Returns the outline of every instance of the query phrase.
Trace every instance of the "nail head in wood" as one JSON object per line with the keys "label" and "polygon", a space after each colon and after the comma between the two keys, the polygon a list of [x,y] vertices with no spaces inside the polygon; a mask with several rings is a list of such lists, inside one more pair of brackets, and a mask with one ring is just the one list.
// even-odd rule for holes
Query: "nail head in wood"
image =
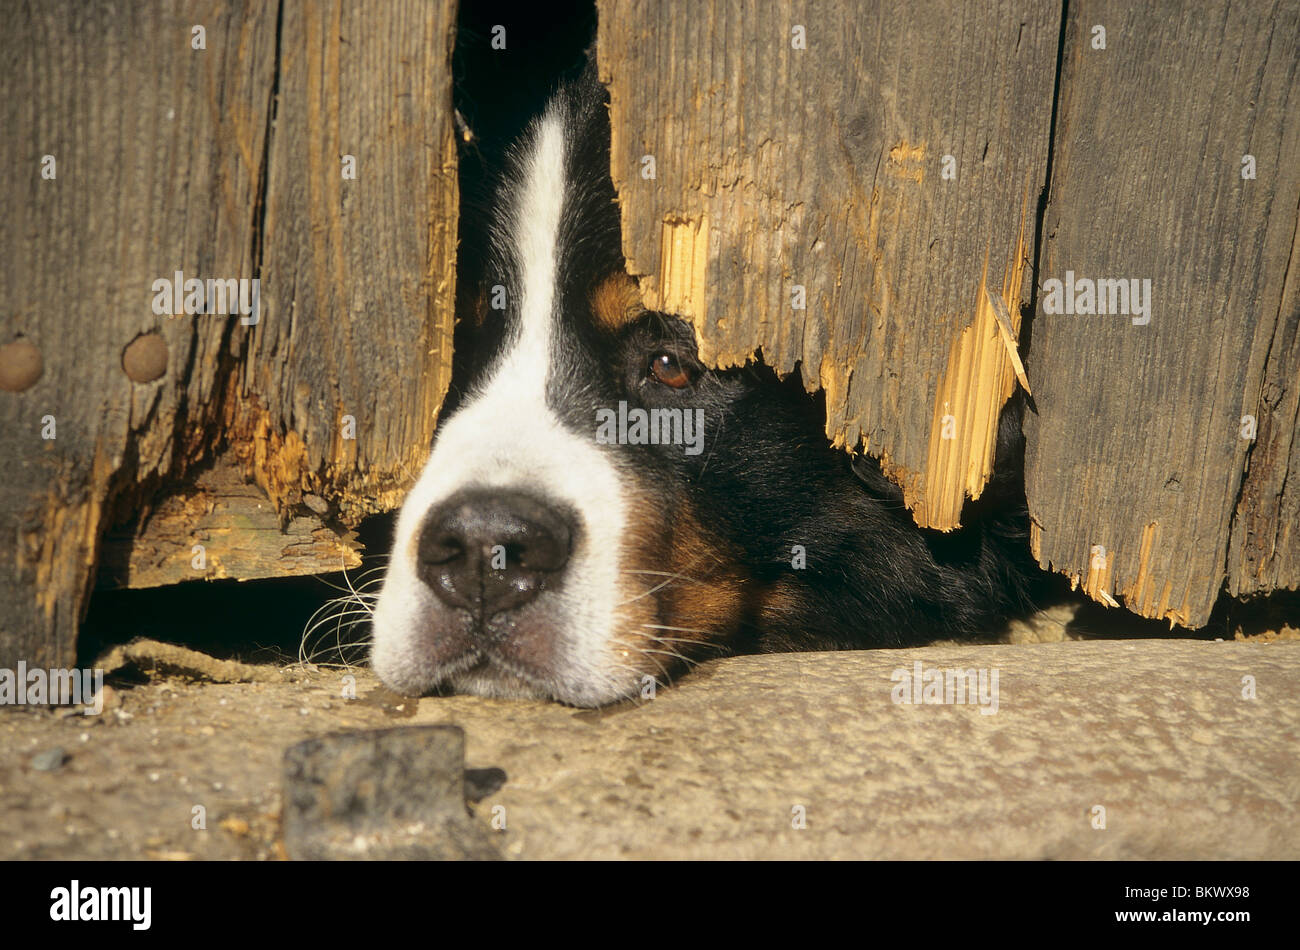
{"label": "nail head in wood", "polygon": [[21,392],[31,387],[43,374],[43,359],[39,348],[25,340],[19,339],[0,346],[0,390],[12,392]]}
{"label": "nail head in wood", "polygon": [[138,383],[147,383],[158,379],[166,373],[168,357],[168,346],[159,333],[149,333],[137,337],[126,348],[123,354],[123,369],[131,380]]}

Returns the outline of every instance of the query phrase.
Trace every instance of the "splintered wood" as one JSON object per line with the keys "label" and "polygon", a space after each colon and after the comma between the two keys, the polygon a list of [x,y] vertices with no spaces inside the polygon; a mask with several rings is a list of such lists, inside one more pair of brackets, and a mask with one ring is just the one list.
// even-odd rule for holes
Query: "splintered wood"
{"label": "splintered wood", "polygon": [[943,530],[958,526],[964,499],[979,496],[990,471],[998,413],[1017,379],[984,289],[994,285],[1016,330],[1028,299],[1033,203],[1044,187],[1060,10],[931,2],[870,10],[851,3],[798,4],[769,0],[740,7],[719,1],[681,7],[640,0],[600,2],[599,61],[611,97],[613,175],[622,207],[625,251],[648,306],[688,316],[698,331],[702,359],[717,367],[742,365],[761,349],[764,361],[783,374],[799,371],[807,388],[827,390],[827,433],[839,446],[876,454],[903,489],[918,523]]}
{"label": "splintered wood", "polygon": [[905,488],[905,496],[919,525],[943,529],[958,524],[964,497],[978,498],[992,472],[1000,411],[1016,384],[1016,364],[999,328],[998,312],[993,302],[994,297],[1002,302],[1013,344],[1020,325],[1019,307],[1008,311],[1005,301],[1019,302],[1025,265],[1028,261],[1022,223],[1015,260],[996,291],[988,286],[986,271],[980,278],[974,322],[958,335],[940,380],[931,427],[926,471],[932,476],[929,484],[949,486],[949,490],[909,498]]}
{"label": "splintered wood", "polygon": [[[1300,584],[1300,229],[1300,82],[1300,2],[1240,10],[1223,0],[1171,13],[1108,0],[1055,4],[785,2],[662,4],[649,0],[599,0],[599,54],[613,125],[611,168],[622,208],[625,250],[647,305],[676,311],[694,321],[704,360],[721,367],[743,364],[761,350],[765,363],[826,393],[828,435],[840,446],[877,455],[921,525],[950,530],[990,476],[999,410],[1018,382],[1029,390],[1027,485],[1034,553],[1098,600],[1176,623],[1201,626],[1221,589],[1246,595]],[[707,243],[683,226],[707,220]],[[1059,53],[1060,70],[1055,129],[1051,123]]]}
{"label": "splintered wood", "polygon": [[[1,167],[16,185],[0,189],[0,345],[21,342],[0,352],[0,578],[0,667],[72,664],[76,632],[107,526],[151,505],[179,514],[180,522],[159,521],[137,554],[115,548],[108,582],[155,583],[192,575],[186,528],[224,541],[208,546],[209,565],[239,578],[333,569],[353,558],[343,525],[396,505],[427,451],[450,368],[457,202],[450,71],[455,3],[393,2],[380,15],[358,0],[206,3],[201,18],[181,5],[127,4],[120,7],[54,0],[0,9]],[[197,515],[184,486],[224,445],[286,535],[261,518],[241,522],[257,499],[238,490]],[[189,287],[158,288],[179,273],[199,286],[243,291],[260,281],[258,314],[167,304]],[[329,526],[300,513],[311,495],[329,510]]]}
{"label": "splintered wood", "polygon": [[[360,567],[360,549],[353,532],[339,533],[327,527],[324,520],[335,514],[324,500],[311,494],[283,524],[276,507],[256,485],[248,484],[230,459],[221,459],[215,467],[202,473],[192,487],[165,497],[154,510],[125,526],[108,531],[102,544],[98,587],[153,587],[197,579],[246,578],[264,576],[274,570],[276,576],[300,576]],[[196,557],[196,546],[201,547],[202,557]]]}

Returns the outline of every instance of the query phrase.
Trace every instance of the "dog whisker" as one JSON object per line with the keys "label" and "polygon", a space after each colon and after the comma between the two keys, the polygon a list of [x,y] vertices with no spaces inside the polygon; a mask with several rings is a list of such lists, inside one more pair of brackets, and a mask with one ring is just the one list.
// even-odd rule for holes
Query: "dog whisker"
{"label": "dog whisker", "polygon": [[678,652],[670,650],[656,650],[645,648],[640,648],[639,652],[644,655],[657,654],[671,657],[681,661],[689,665],[696,665],[697,661],[694,661]]}
{"label": "dog whisker", "polygon": [[[658,643],[677,643],[684,644],[691,648],[691,652],[704,651],[710,651],[719,655],[724,655],[728,651],[725,646],[704,641],[675,638],[651,638]],[[692,659],[691,662],[698,663],[713,657],[704,657],[697,659]]]}
{"label": "dog whisker", "polygon": [[[639,655],[643,655],[653,663],[671,686],[672,679],[671,675],[663,663],[654,656],[651,656],[643,647],[633,647],[634,651]],[[643,675],[645,675],[644,671],[639,671]]]}
{"label": "dog whisker", "polygon": [[707,582],[682,574],[650,570],[626,569],[621,573],[630,574],[645,574],[666,577],[664,581],[639,594],[620,602],[616,606],[624,606],[651,595],[666,587],[675,580],[683,580],[696,584],[703,585]]}
{"label": "dog whisker", "polygon": [[684,575],[676,573],[650,570],[634,569],[623,569],[621,573],[655,575],[684,580],[702,585],[708,582]]}
{"label": "dog whisker", "polygon": [[640,625],[644,628],[694,633],[705,635],[712,633],[710,630],[700,629],[658,624],[647,624]]}

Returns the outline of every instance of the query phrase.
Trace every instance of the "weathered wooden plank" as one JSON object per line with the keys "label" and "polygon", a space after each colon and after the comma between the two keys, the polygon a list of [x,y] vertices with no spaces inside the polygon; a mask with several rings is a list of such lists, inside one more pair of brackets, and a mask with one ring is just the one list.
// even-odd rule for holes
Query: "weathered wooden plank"
{"label": "weathered wooden plank", "polygon": [[[313,494],[344,524],[394,505],[426,451],[450,362],[456,198],[450,67],[454,3],[393,2],[380,17],[362,3],[84,3],[68,1],[0,10],[0,52],[3,74],[0,207],[0,403],[0,475],[9,489],[0,506],[0,662],[69,663],[105,525],[154,504],[160,485],[174,486],[224,448],[267,491],[283,527]],[[187,279],[261,282],[256,314],[177,314],[153,283]],[[204,529],[230,546],[208,556],[245,576],[277,575],[303,559],[248,557],[234,510],[231,525],[204,522]],[[357,178],[343,179],[342,154],[357,156]],[[55,156],[56,178],[40,176],[46,154]],[[46,416],[54,417],[57,439],[41,439]],[[355,418],[355,439],[339,423]],[[42,373],[31,378],[37,352]]]}
{"label": "weathered wooden plank", "polygon": [[[1137,279],[1150,282],[1149,315],[1122,315],[1095,315],[1050,313],[1041,301],[1027,363],[1039,413],[1028,422],[1027,486],[1039,562],[1068,574],[1097,599],[1118,601],[1139,613],[1193,626],[1204,624],[1224,580],[1234,510],[1238,521],[1232,563],[1237,591],[1295,583],[1297,489],[1280,487],[1295,466],[1295,288],[1283,293],[1288,261],[1293,256],[1300,196],[1300,111],[1297,107],[1300,4],[1133,5],[1115,0],[1082,0],[1069,6],[1050,200],[1045,215],[1041,279]],[[1242,437],[1246,414],[1261,421],[1260,440]],[[1242,471],[1250,453],[1255,474],[1243,493]],[[1253,155],[1256,178],[1242,175]]]}
{"label": "weathered wooden plank", "polygon": [[[385,3],[381,15],[364,0],[286,1],[283,11],[278,113],[270,150],[263,261],[263,320],[252,330],[247,358],[229,405],[232,440],[242,449],[250,475],[280,504],[294,505],[309,491],[324,497],[347,522],[395,507],[426,459],[438,409],[449,380],[453,320],[457,193],[450,68],[456,3]],[[353,439],[344,418],[355,419]]]}
{"label": "weathered wooden plank", "polygon": [[[612,170],[622,207],[625,251],[648,305],[692,318],[705,360],[719,367],[743,363],[755,350],[782,374],[800,369],[805,385],[827,389],[828,434],[841,444],[879,454],[922,525],[955,527],[964,497],[979,495],[991,467],[997,415],[1016,378],[984,288],[1001,297],[1017,327],[1028,284],[1036,204],[1044,183],[1060,22],[1060,5],[1001,2],[879,4],[720,0],[683,6],[640,0],[600,0],[599,63],[611,96]],[[807,309],[795,309],[801,287]]]}
{"label": "weathered wooden plank", "polygon": [[[1285,271],[1286,277],[1272,338],[1267,345],[1267,358],[1255,416],[1256,438],[1248,448],[1246,473],[1234,515],[1228,553],[1228,592],[1236,597],[1286,588],[1300,588],[1300,229],[1298,225]],[[1291,125],[1291,140],[1282,147],[1282,155],[1294,156],[1300,146],[1295,140],[1300,124]],[[1275,212],[1285,218],[1282,207]],[[1300,207],[1295,215],[1300,224]]]}
{"label": "weathered wooden plank", "polygon": [[335,533],[321,518],[333,518],[326,501],[312,494],[284,525],[275,506],[258,487],[245,481],[242,473],[223,461],[198,475],[193,486],[167,496],[145,516],[123,526],[109,529],[104,536],[96,585],[102,588],[153,587],[200,579],[249,578],[316,574],[359,567],[361,560],[355,532]]}
{"label": "weathered wooden plank", "polygon": [[[252,278],[253,215],[274,63],[275,9],[228,2],[205,4],[200,13],[177,5],[67,2],[7,5],[0,11],[0,128],[0,221],[0,343],[23,340],[41,351],[44,372],[22,392],[0,391],[0,578],[0,663],[71,664],[77,628],[111,494],[127,485],[147,487],[187,469],[204,455],[217,424],[219,386],[239,320],[220,316],[160,316],[153,311],[153,282],[179,270],[192,277]],[[127,377],[125,351],[139,335],[157,334],[165,345],[159,378],[142,383]],[[204,27],[204,49],[191,48],[195,25]]]}

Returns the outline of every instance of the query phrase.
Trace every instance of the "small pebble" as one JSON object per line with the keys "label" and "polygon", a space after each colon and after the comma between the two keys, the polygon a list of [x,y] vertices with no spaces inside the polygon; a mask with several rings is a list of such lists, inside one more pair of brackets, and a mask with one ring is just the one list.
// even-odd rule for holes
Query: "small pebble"
{"label": "small pebble", "polygon": [[43,751],[34,756],[31,761],[32,768],[39,771],[53,771],[58,769],[63,765],[67,758],[65,751],[60,747],[54,747]]}

